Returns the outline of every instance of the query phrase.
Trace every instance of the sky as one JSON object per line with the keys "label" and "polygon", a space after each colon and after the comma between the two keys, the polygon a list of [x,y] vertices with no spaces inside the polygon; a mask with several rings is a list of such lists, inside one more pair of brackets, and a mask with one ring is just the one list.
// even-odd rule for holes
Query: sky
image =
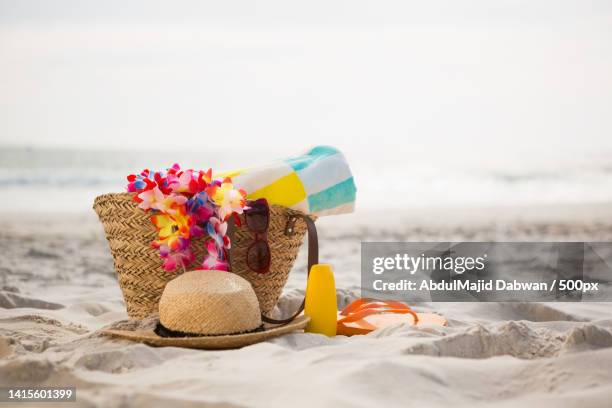
{"label": "sky", "polygon": [[317,144],[333,144],[365,161],[369,155],[406,157],[411,154],[432,154],[443,149],[449,155],[487,152],[503,156],[506,151],[545,150],[573,151],[612,149],[612,1],[486,1],[266,1],[63,1],[0,0],[0,145],[104,149],[174,148],[195,150],[248,149],[284,150]]}

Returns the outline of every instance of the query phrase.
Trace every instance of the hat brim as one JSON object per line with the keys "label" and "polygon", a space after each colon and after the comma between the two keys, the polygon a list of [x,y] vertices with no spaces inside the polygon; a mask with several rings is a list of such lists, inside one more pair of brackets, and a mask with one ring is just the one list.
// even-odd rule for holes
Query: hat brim
{"label": "hat brim", "polygon": [[101,333],[111,336],[144,343],[152,346],[161,347],[179,347],[199,349],[225,349],[238,348],[253,344],[275,337],[298,330],[303,330],[310,320],[310,316],[298,316],[290,323],[279,326],[266,327],[263,331],[231,335],[191,337],[183,337],[179,338],[158,336],[153,330],[140,331],[122,330],[102,330]]}

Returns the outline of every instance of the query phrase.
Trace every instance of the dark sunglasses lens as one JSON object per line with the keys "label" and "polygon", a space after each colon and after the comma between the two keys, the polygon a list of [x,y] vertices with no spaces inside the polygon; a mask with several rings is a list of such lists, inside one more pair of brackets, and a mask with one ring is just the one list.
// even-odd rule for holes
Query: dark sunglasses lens
{"label": "dark sunglasses lens", "polygon": [[266,231],[268,227],[269,221],[269,210],[267,205],[255,205],[245,212],[245,219],[248,226],[251,230],[258,233],[262,233]]}
{"label": "dark sunglasses lens", "polygon": [[264,273],[269,270],[270,262],[270,250],[269,246],[266,241],[257,241],[249,247],[247,254],[247,264],[250,269],[256,272],[260,273]]}

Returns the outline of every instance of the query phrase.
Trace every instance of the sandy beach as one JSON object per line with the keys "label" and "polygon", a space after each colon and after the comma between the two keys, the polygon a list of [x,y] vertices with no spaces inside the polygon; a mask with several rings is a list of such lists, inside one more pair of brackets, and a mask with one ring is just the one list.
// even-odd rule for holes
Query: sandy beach
{"label": "sandy beach", "polygon": [[[0,407],[206,407],[285,408],[343,407],[523,408],[612,408],[612,67],[612,1],[553,0],[326,1],[150,1],[0,0]],[[269,338],[248,285],[231,275],[187,275],[188,281],[173,281],[162,304],[164,336],[198,335],[227,337],[153,340],[195,345],[268,339],[237,350],[211,350],[151,346],[104,334],[107,329],[151,329],[157,316],[130,321],[104,230],[92,207],[98,195],[129,192],[144,212],[134,213],[127,195],[99,200],[97,207],[115,249],[132,316],[139,302],[147,314],[163,287],[164,275],[150,276],[156,264],[168,271],[183,270],[184,263],[216,270],[233,268],[248,277],[273,272],[252,285],[261,300],[266,289],[273,304],[299,240],[292,225],[274,218],[282,209],[265,210],[265,202],[318,217],[318,263],[332,265],[339,309],[362,297],[405,302],[422,317],[417,325],[396,322],[411,315],[405,305],[389,302],[393,315],[368,315],[373,309],[354,309],[352,327],[392,323],[362,336],[331,336],[297,331]],[[307,251],[305,242],[274,310],[259,306],[271,318],[290,317],[303,303],[307,280]],[[321,266],[318,285],[310,283],[308,311],[320,310],[319,328],[334,331],[334,296],[326,266]],[[76,402],[4,402],[8,387],[70,387],[76,389]],[[223,223],[242,213],[242,229],[235,231]]]}
{"label": "sandy beach", "polygon": [[[65,403],[69,406],[217,406],[222,407],[317,406],[351,407],[366,406],[487,406],[590,407],[607,406],[612,396],[612,308],[607,303],[423,303],[414,305],[418,311],[435,311],[448,317],[448,328],[396,326],[364,336],[328,338],[320,335],[295,333],[238,350],[204,351],[175,348],[156,348],[101,336],[97,330],[127,318],[102,229],[93,213],[74,215],[3,215],[0,236],[0,381],[3,385],[76,386],[78,403]],[[370,240],[453,240],[612,241],[612,205],[601,205],[546,207],[413,210],[389,213],[358,213],[318,221],[322,260],[334,265],[340,307],[359,295],[360,242]],[[279,305],[280,313],[298,307],[305,285],[305,256],[301,253]]]}

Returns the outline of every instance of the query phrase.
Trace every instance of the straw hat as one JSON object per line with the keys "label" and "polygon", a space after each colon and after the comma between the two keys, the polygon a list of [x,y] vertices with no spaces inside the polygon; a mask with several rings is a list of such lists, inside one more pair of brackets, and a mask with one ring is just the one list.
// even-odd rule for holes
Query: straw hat
{"label": "straw hat", "polygon": [[300,316],[286,325],[267,327],[262,322],[258,299],[251,285],[243,278],[230,272],[203,270],[184,273],[167,284],[159,301],[159,321],[155,330],[102,330],[104,334],[141,342],[154,346],[172,346],[192,348],[211,349],[236,348],[259,342],[280,335],[304,328],[310,317]]}

